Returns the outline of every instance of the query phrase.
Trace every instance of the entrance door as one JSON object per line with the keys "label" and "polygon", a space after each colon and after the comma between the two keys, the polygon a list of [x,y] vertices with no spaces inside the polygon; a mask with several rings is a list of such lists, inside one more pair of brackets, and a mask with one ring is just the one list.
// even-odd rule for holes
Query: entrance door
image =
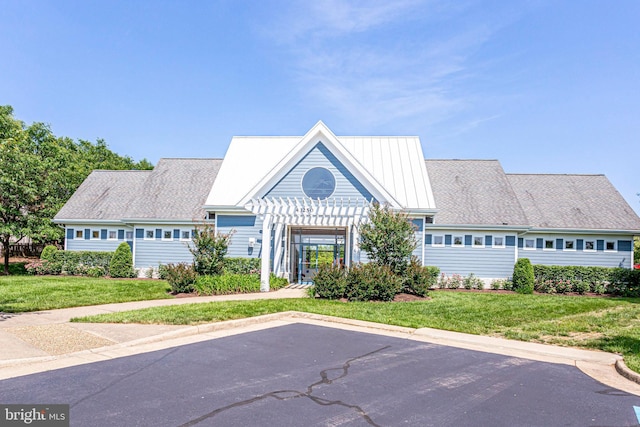
{"label": "entrance door", "polygon": [[301,284],[310,284],[321,266],[335,264],[343,264],[345,253],[345,241],[346,229],[342,228],[292,228],[291,232],[290,249],[291,276],[289,281]]}

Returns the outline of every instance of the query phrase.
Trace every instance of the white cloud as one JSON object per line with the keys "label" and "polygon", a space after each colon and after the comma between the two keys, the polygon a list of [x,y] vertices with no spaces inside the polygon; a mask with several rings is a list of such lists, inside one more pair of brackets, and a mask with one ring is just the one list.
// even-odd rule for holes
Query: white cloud
{"label": "white cloud", "polygon": [[470,59],[477,49],[489,40],[501,24],[464,19],[465,10],[458,5],[451,7],[437,3],[413,0],[387,2],[326,0],[322,2],[305,2],[282,14],[275,30],[270,33],[285,50],[287,64],[295,75],[299,90],[305,99],[312,99],[326,110],[331,111],[344,122],[374,130],[379,125],[401,122],[419,122],[423,126],[443,121],[468,106],[475,95],[461,88],[480,71]]}

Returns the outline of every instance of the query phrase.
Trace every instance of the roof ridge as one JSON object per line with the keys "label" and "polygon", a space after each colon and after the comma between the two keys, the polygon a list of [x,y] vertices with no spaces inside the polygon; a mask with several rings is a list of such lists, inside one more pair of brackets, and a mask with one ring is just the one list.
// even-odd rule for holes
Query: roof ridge
{"label": "roof ridge", "polygon": [[595,173],[591,174],[583,173],[506,173],[506,175],[511,175],[534,176],[605,176],[605,174],[599,173],[601,174]]}

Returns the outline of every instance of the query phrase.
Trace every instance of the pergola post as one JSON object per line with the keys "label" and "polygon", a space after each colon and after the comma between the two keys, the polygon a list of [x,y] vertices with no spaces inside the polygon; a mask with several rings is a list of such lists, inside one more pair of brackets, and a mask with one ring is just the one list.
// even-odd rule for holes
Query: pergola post
{"label": "pergola post", "polygon": [[271,214],[265,214],[263,222],[262,239],[261,269],[260,290],[262,292],[270,292],[270,287],[269,281],[270,277],[270,266],[271,244]]}

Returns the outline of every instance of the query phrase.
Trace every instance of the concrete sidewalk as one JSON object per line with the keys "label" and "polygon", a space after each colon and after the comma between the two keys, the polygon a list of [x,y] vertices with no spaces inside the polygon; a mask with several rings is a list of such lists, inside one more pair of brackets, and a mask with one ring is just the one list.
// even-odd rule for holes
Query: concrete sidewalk
{"label": "concrete sidewalk", "polygon": [[277,292],[207,297],[197,297],[124,303],[17,314],[3,314],[0,319],[0,380],[8,378],[168,348],[253,331],[295,323],[307,323],[322,326],[385,335],[467,349],[547,362],[573,365],[588,375],[609,386],[640,396],[640,376],[627,369],[621,356],[610,353],[532,343],[425,328],[415,329],[298,312],[285,312],[251,318],[193,326],[70,323],[70,318],[160,306],[217,301],[305,297],[307,291],[300,289],[284,289]]}
{"label": "concrete sidewalk", "polygon": [[283,289],[275,292],[167,299],[120,303],[23,313],[5,313],[0,316],[0,366],[25,359],[43,358],[71,353],[157,337],[185,328],[185,326],[158,325],[116,324],[70,323],[71,318],[118,312],[154,307],[220,301],[295,298],[306,297],[306,292],[301,289]]}

